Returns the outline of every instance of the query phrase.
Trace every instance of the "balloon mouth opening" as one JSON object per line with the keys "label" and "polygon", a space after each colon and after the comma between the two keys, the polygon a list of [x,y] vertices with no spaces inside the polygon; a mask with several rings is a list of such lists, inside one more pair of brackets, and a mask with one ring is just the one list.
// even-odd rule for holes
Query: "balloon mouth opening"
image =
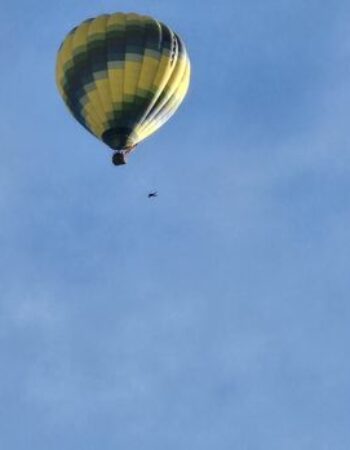
{"label": "balloon mouth opening", "polygon": [[131,138],[132,133],[132,129],[124,127],[120,127],[116,128],[112,128],[105,131],[102,135],[102,141],[114,150],[121,151],[126,150],[133,146],[133,140],[135,139]]}

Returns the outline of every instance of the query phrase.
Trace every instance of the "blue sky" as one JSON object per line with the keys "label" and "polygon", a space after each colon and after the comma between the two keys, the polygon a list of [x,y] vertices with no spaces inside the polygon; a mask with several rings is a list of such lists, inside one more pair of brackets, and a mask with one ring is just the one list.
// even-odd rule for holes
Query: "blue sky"
{"label": "blue sky", "polygon": [[[0,110],[0,448],[8,450],[113,450],[181,450],[348,450],[350,445],[349,328],[350,175],[349,138],[350,94],[350,4],[345,1],[280,0],[200,1],[73,1],[6,0],[2,4]],[[108,150],[70,118],[55,88],[54,73],[56,51],[65,34],[76,24],[90,16],[113,11],[134,11],[153,15],[176,29],[186,42],[193,66],[191,89],[185,103],[171,121],[141,146],[126,167],[114,168]],[[161,193],[155,201],[145,198],[152,188]]]}

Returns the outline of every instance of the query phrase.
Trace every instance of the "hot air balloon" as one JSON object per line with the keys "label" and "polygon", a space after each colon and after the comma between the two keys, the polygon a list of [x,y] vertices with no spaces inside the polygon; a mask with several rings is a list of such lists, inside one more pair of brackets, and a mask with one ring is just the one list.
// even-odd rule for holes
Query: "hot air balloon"
{"label": "hot air balloon", "polygon": [[129,153],[135,148],[137,144],[160,128],[175,112],[183,100],[187,92],[190,78],[190,63],[185,46],[181,38],[167,26],[151,17],[134,14],[115,13],[110,15],[103,15],[84,21],[66,36],[57,54],[56,80],[59,91],[66,105],[77,121],[91,133],[114,150],[113,161],[116,165],[125,164]]}

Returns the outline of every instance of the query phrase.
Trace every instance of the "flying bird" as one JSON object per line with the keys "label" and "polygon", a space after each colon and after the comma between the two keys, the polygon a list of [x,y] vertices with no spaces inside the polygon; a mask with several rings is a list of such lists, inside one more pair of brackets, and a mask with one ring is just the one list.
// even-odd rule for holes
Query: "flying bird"
{"label": "flying bird", "polygon": [[148,198],[154,198],[158,196],[158,192],[156,191],[152,192],[151,191],[148,195]]}

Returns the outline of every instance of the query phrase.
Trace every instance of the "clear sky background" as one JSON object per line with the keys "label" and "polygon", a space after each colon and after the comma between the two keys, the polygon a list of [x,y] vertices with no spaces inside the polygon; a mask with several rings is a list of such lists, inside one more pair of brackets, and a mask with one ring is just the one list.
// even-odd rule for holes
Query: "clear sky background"
{"label": "clear sky background", "polygon": [[[83,1],[3,0],[1,6],[0,57],[0,448],[6,450],[217,450],[349,450],[350,446],[350,306],[350,153],[350,5],[348,1],[294,0],[177,0]],[[56,50],[67,32],[84,18],[115,11],[149,13],[173,27],[185,40],[192,62],[192,82],[188,98],[173,119],[141,146],[125,167],[115,168],[110,162],[110,151],[70,118],[56,90],[54,76]],[[146,199],[151,188],[160,191],[157,200]]]}

